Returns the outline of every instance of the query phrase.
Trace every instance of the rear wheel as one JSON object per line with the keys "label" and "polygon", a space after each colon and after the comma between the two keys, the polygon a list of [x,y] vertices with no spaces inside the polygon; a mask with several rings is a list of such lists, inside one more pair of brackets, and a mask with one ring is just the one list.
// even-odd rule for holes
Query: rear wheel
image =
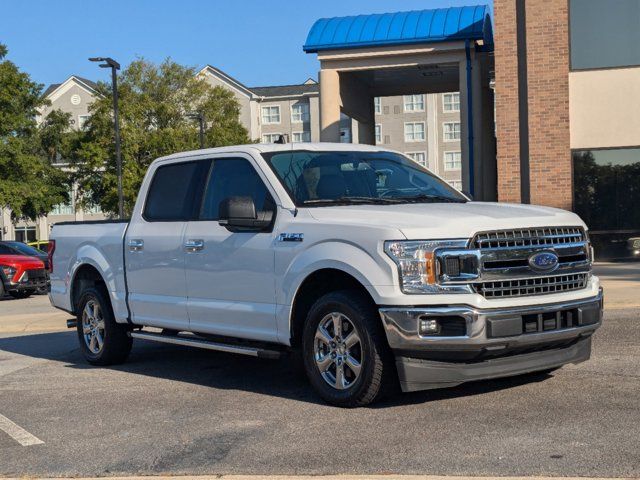
{"label": "rear wheel", "polygon": [[126,325],[116,323],[108,296],[104,288],[89,288],[82,293],[78,306],[77,321],[77,331],[80,344],[84,357],[90,364],[103,366],[116,364],[124,362],[129,355],[132,345],[132,340],[128,335],[128,329]]}
{"label": "rear wheel", "polygon": [[337,291],[325,295],[315,302],[309,313],[303,334],[303,357],[306,374],[317,393],[327,402],[342,407],[356,407],[366,405],[381,398],[395,382],[393,358],[387,343],[381,323],[375,308],[368,297],[357,291]]}

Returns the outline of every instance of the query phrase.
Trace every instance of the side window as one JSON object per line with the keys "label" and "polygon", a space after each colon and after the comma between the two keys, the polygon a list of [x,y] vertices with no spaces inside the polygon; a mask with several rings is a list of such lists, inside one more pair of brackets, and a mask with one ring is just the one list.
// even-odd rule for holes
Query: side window
{"label": "side window", "polygon": [[200,216],[200,220],[217,220],[219,216],[219,206],[224,199],[234,196],[247,196],[253,199],[257,211],[273,211],[275,207],[273,200],[264,183],[250,162],[243,158],[215,159],[207,185]]}
{"label": "side window", "polygon": [[198,180],[202,176],[203,166],[208,166],[208,162],[190,162],[178,163],[160,167],[156,170],[147,195],[143,216],[148,221],[185,221],[193,218],[196,199],[199,195]]}

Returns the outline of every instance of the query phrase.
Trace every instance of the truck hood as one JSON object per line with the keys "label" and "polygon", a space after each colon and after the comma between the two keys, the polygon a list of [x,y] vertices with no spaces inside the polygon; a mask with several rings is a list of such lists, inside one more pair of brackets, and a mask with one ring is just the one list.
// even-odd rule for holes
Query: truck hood
{"label": "truck hood", "polygon": [[580,218],[572,212],[549,207],[489,202],[469,202],[465,203],[435,203],[384,205],[334,206],[309,208],[310,215],[322,222],[339,224],[377,226],[397,229],[408,239],[470,238],[476,233],[481,231],[520,228],[558,226],[579,226],[586,227]]}

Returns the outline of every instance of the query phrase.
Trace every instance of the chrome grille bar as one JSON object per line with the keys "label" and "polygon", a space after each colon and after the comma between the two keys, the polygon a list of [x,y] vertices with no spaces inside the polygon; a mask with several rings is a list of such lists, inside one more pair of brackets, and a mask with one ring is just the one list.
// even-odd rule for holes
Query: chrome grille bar
{"label": "chrome grille bar", "polygon": [[586,242],[586,232],[580,227],[544,227],[542,228],[516,229],[487,232],[480,233],[475,236],[472,242],[472,247],[482,249],[490,249],[510,247],[533,247],[537,246],[548,247],[573,243]]}
{"label": "chrome grille bar", "polygon": [[578,273],[576,274],[571,274],[523,279],[510,280],[486,282],[475,284],[474,287],[478,293],[482,294],[486,298],[497,298],[516,297],[556,293],[581,289],[586,288],[589,277],[589,273]]}

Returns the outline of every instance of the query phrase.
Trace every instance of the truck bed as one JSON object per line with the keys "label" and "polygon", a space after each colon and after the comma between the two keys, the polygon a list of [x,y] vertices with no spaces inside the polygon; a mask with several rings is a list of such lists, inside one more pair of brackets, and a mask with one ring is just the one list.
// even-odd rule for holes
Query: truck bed
{"label": "truck bed", "polygon": [[56,240],[55,261],[51,275],[51,301],[57,307],[70,312],[74,310],[72,303],[71,281],[76,274],[80,265],[84,268],[94,267],[99,271],[104,272],[104,279],[112,301],[116,318],[120,321],[126,321],[128,314],[126,303],[126,286],[123,243],[128,225],[128,220],[104,220],[100,221],[64,222],[55,224],[50,236]]}

